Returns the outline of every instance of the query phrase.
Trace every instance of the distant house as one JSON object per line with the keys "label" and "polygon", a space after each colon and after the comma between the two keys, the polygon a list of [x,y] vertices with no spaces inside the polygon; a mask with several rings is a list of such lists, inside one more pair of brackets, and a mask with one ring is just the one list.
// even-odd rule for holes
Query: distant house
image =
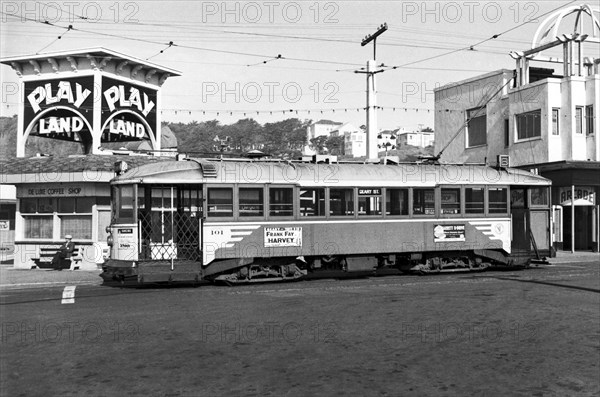
{"label": "distant house", "polygon": [[314,123],[313,123],[307,127],[307,145],[304,150],[304,154],[310,155],[315,154],[315,151],[310,148],[310,140],[322,136],[330,136],[332,131],[339,129],[344,123],[327,120],[320,120]]}
{"label": "distant house", "polygon": [[366,132],[356,127],[350,123],[345,123],[338,129],[331,132],[332,136],[344,136],[344,151],[345,155],[349,155],[355,157],[362,157],[366,156]]}
{"label": "distant house", "polygon": [[377,136],[377,141],[378,151],[384,151],[396,149],[397,143],[397,133],[398,129],[394,130],[384,130],[380,132]]}
{"label": "distant house", "polygon": [[398,146],[407,146],[407,145],[420,147],[424,148],[430,146],[434,144],[434,131],[419,131],[417,132],[402,132],[397,135],[397,142]]}

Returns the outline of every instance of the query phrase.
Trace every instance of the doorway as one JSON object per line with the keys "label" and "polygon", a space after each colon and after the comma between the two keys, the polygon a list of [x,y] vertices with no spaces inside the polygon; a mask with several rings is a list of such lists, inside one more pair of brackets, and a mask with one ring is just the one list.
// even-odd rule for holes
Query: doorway
{"label": "doorway", "polygon": [[[592,226],[593,206],[575,206],[575,245],[574,250],[584,251],[591,250],[593,245],[592,238]],[[563,206],[563,244],[564,250],[568,251],[572,249],[572,235],[571,231],[572,213],[572,206]]]}

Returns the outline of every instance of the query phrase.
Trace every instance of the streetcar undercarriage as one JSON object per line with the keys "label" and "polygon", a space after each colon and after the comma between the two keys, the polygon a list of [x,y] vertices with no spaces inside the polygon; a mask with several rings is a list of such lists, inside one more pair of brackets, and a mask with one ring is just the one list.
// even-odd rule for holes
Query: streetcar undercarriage
{"label": "streetcar undercarriage", "polygon": [[478,250],[476,251],[445,251],[422,253],[304,257],[249,258],[215,261],[204,269],[199,262],[189,261],[110,261],[105,264],[101,276],[105,282],[116,281],[131,281],[137,284],[173,282],[193,282],[208,281],[218,284],[230,285],[290,281],[319,278],[397,274],[415,274],[420,275],[441,273],[476,272],[499,268],[512,269],[528,267],[528,261],[506,255],[499,251],[491,250]]}

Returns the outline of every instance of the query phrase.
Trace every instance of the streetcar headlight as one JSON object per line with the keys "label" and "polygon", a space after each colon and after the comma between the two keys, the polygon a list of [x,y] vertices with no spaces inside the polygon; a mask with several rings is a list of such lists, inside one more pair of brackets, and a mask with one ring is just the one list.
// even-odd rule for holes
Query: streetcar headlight
{"label": "streetcar headlight", "polygon": [[107,238],[107,245],[110,247],[112,247],[114,243],[114,239],[111,233]]}

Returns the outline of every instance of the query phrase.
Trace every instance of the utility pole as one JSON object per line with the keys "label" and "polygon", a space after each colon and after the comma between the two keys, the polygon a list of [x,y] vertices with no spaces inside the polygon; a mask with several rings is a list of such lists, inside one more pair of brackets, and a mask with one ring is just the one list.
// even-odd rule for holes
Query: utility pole
{"label": "utility pole", "polygon": [[378,159],[377,142],[377,109],[375,87],[375,74],[382,72],[384,70],[376,70],[376,38],[388,29],[387,23],[383,23],[373,35],[367,35],[360,44],[364,46],[373,40],[373,59],[368,61],[367,64],[366,72],[358,71],[354,73],[366,73],[367,77],[366,98],[367,102],[366,107],[366,125],[367,129],[366,133],[367,159]]}

